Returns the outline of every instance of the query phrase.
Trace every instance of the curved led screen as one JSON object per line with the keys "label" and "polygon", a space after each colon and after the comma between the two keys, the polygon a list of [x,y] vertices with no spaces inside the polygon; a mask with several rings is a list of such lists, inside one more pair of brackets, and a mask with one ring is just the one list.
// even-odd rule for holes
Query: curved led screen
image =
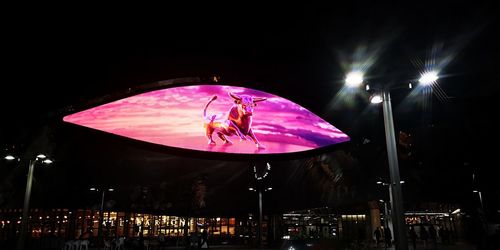
{"label": "curved led screen", "polygon": [[129,97],[66,116],[62,119],[67,122],[146,142],[173,147],[202,151],[249,154],[271,154],[288,153],[304,151],[348,141],[349,137],[338,129],[306,109],[295,103],[275,95],[249,88],[218,85],[198,85],[192,86],[176,87],[153,91]]}

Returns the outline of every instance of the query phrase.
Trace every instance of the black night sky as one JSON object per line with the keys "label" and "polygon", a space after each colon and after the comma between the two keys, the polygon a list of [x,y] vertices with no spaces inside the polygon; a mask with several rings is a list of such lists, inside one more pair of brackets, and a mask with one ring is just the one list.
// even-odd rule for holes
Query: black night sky
{"label": "black night sky", "polygon": [[[351,136],[352,141],[327,153],[325,160],[314,154],[297,159],[282,159],[273,162],[272,179],[274,190],[268,197],[268,210],[281,211],[327,205],[347,205],[387,195],[374,184],[378,178],[389,178],[381,107],[370,106],[367,94],[342,95],[343,81],[350,65],[356,62],[368,64],[366,76],[369,83],[395,86],[415,81],[427,64],[443,65],[437,87],[427,91],[393,90],[393,106],[396,131],[411,135],[411,147],[406,149],[404,137],[399,142],[401,178],[406,181],[403,192],[407,208],[412,208],[426,202],[448,202],[474,208],[478,201],[472,190],[476,188],[483,190],[484,202],[493,214],[500,208],[500,191],[496,174],[498,133],[493,121],[497,113],[499,86],[496,74],[499,56],[497,12],[490,4],[454,5],[441,4],[426,6],[416,2],[407,7],[385,4],[350,6],[242,6],[170,8],[129,12],[117,10],[75,9],[56,11],[22,10],[2,18],[2,72],[0,141],[6,153],[11,152],[23,158],[18,164],[2,161],[0,165],[0,208],[22,207],[27,163],[36,152],[45,151],[56,160],[51,167],[36,169],[32,206],[47,207],[89,207],[99,199],[87,189],[96,184],[116,187],[111,206],[141,210],[181,213],[186,209],[193,181],[202,176],[207,182],[207,213],[243,213],[254,210],[254,195],[246,189],[251,181],[251,162],[220,159],[198,159],[187,153],[179,154],[135,144],[114,136],[63,123],[61,118],[73,110],[101,97],[108,98],[146,84],[174,78],[220,76],[223,83],[255,88],[282,96],[307,108]],[[338,181],[314,167],[323,160],[330,164],[330,171],[340,176]],[[477,182],[472,182],[473,172]]]}

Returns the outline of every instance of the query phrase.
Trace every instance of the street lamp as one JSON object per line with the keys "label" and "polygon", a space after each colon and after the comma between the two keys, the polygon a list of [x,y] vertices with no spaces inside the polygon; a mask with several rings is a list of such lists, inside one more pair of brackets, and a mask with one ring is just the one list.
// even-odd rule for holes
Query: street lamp
{"label": "street lamp", "polygon": [[[31,193],[34,170],[35,164],[40,161],[46,164],[50,164],[54,162],[46,157],[48,156],[43,154],[39,154],[32,160],[30,160],[29,165],[25,194],[24,201],[22,218],[20,235],[18,240],[17,249],[24,250],[28,227],[29,205]],[[8,155],[3,158],[10,161],[17,159],[13,155]],[[17,157],[18,161],[21,159]]]}
{"label": "street lamp", "polygon": [[480,190],[475,186],[477,185],[476,176],[474,172],[472,175],[472,183],[474,187],[473,189],[473,193],[478,193],[479,197],[480,205],[481,205],[481,209],[484,209],[482,197],[482,194]]}
{"label": "street lamp", "polygon": [[[370,102],[375,104],[382,103],[383,107],[384,124],[387,150],[390,174],[391,185],[389,185],[393,199],[391,203],[396,249],[408,249],[403,208],[403,198],[401,188],[399,169],[397,154],[396,142],[392,110],[390,92],[390,88],[384,87],[380,89],[374,89],[378,92],[370,98]],[[358,87],[362,85],[363,81],[363,74],[359,72],[352,72],[347,75],[345,83],[348,87]],[[428,86],[434,84],[438,78],[437,72],[433,71],[423,72],[418,82],[424,86]],[[366,90],[372,89],[371,86],[367,85]],[[412,83],[407,86],[412,89]]]}
{"label": "street lamp", "polygon": [[256,187],[248,187],[249,191],[251,191],[258,192],[259,204],[259,227],[258,240],[259,246],[262,246],[262,240],[263,224],[262,201],[262,191],[267,192],[267,191],[271,191],[273,189],[269,185],[265,185],[264,181],[269,175],[271,169],[271,165],[267,162],[265,168],[259,169],[254,164],[253,169],[254,177],[256,181]]}
{"label": "street lamp", "polygon": [[113,188],[98,188],[92,187],[88,190],[96,192],[100,192],[102,193],[101,197],[101,201],[99,217],[98,236],[98,242],[99,240],[98,248],[101,249],[101,244],[103,241],[102,236],[103,236],[102,232],[102,228],[104,213],[104,205],[105,195],[106,191],[111,192],[115,191],[114,190]]}

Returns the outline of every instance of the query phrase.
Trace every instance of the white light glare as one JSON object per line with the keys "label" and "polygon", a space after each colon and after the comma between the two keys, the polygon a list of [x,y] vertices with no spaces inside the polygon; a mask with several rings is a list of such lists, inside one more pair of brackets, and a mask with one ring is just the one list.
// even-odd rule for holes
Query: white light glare
{"label": "white light glare", "polygon": [[45,159],[47,157],[43,154],[39,154],[38,156],[37,154],[37,158],[41,159]]}
{"label": "white light glare", "polygon": [[96,188],[92,187],[88,190],[92,191],[96,191]]}
{"label": "white light glare", "polygon": [[11,155],[8,155],[3,158],[6,160],[10,160],[8,161],[13,160],[15,159],[15,157]]}
{"label": "white light glare", "polygon": [[113,188],[109,188],[108,190],[109,192],[113,192],[115,190]]}
{"label": "white light glare", "polygon": [[460,212],[462,210],[459,208],[455,210],[450,214],[456,214]]}
{"label": "white light glare", "polygon": [[424,85],[430,85],[436,82],[436,81],[439,77],[438,78],[437,72],[433,71],[429,72],[426,72],[422,74],[419,80],[420,83]]}
{"label": "white light glare", "polygon": [[43,163],[48,164],[54,163],[53,162],[53,161],[49,159],[45,159],[43,162]]}
{"label": "white light glare", "polygon": [[400,181],[400,184],[404,184],[406,182],[404,181]]}
{"label": "white light glare", "polygon": [[345,82],[348,87],[357,87],[363,83],[363,73],[362,73],[358,71],[353,71],[355,72],[350,72],[346,77]]}
{"label": "white light glare", "polygon": [[376,95],[372,95],[370,99],[370,102],[373,104],[378,104],[382,102],[383,100],[382,96],[379,94],[374,94]]}
{"label": "white light glare", "polygon": [[377,181],[376,184],[382,184],[382,181]]}

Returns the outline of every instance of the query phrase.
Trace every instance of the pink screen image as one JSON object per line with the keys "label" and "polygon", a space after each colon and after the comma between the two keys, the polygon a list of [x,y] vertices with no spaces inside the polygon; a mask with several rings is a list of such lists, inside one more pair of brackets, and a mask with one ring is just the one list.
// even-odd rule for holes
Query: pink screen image
{"label": "pink screen image", "polygon": [[252,89],[241,87],[218,85],[196,85],[163,89],[140,94],[119,100],[66,116],[62,119],[67,122],[146,142],[173,147],[201,151],[249,154],[274,154],[300,152],[349,141],[349,137],[341,131],[308,110],[293,102],[275,95]]}

